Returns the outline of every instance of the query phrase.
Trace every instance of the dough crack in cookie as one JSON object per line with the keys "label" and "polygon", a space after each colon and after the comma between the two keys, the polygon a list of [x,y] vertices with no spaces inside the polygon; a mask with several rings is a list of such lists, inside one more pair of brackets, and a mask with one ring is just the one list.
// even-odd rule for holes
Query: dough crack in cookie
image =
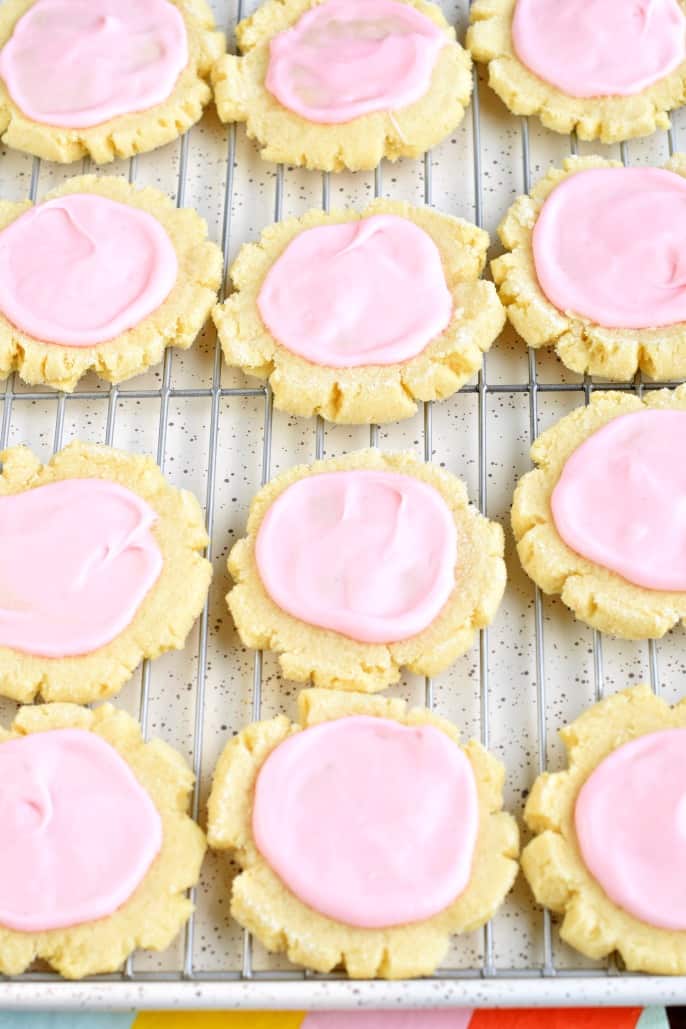
{"label": "dough crack in cookie", "polygon": [[224,36],[215,30],[212,13],[205,0],[149,0],[124,4],[117,0],[7,0],[0,9],[0,130],[4,144],[46,159],[67,163],[88,156],[100,164],[154,149],[180,136],[198,120],[212,95],[208,81],[212,65],[225,50]]}
{"label": "dough crack in cookie", "polygon": [[638,369],[655,380],[681,379],[686,373],[686,282],[682,265],[681,240],[686,229],[686,157],[675,154],[664,168],[626,168],[598,157],[569,158],[560,169],[552,169],[527,196],[520,197],[509,210],[498,231],[508,253],[492,261],[493,276],[510,321],[529,347],[553,346],[563,363],[573,371],[616,380],[631,380]]}
{"label": "dough crack in cookie", "polygon": [[205,848],[204,833],[187,815],[194,778],[183,757],[159,740],[144,742],[138,722],[106,703],[93,711],[67,703],[20,708],[9,730],[0,727],[0,804],[3,814],[3,845],[0,849],[0,972],[18,976],[36,959],[45,960],[68,979],[117,970],[137,946],[160,951],[169,946],[190,915],[193,907],[185,891],[197,883]]}
{"label": "dough crack in cookie", "polygon": [[407,454],[389,454],[370,450],[291,469],[264,487],[252,501],[246,537],[234,545],[229,558],[229,570],[236,583],[226,599],[244,645],[276,652],[285,677],[321,686],[375,692],[398,680],[403,666],[420,675],[435,675],[470,648],[476,631],[493,620],[505,586],[502,529],[470,507],[464,485],[458,479]]}
{"label": "dough crack in cookie", "polygon": [[222,261],[221,249],[207,239],[207,225],[193,209],[177,209],[167,196],[153,189],[137,189],[121,178],[84,176],[70,179],[37,205],[0,201],[0,374],[4,377],[16,370],[28,384],[47,384],[70,393],[89,369],[116,384],[134,376],[160,361],[167,346],[189,349],[206,321],[221,281]]}
{"label": "dough crack in cookie", "polygon": [[560,133],[576,132],[581,139],[614,143],[669,128],[668,111],[683,104],[686,79],[686,0],[481,0],[471,5],[467,45],[474,59],[488,64],[490,85],[515,115],[538,115],[545,126]]}
{"label": "dough crack in cookie", "polygon": [[425,709],[408,710],[403,701],[313,689],[299,694],[299,725],[282,716],[248,726],[227,744],[216,768],[208,806],[208,837],[213,848],[234,851],[242,871],[233,882],[231,912],[272,951],[285,952],[292,961],[325,973],[341,965],[351,978],[400,978],[431,974],[443,959],[452,933],[471,931],[490,919],[504,899],[517,873],[518,833],[514,818],[502,810],[503,766],[474,740],[462,745],[456,728]]}
{"label": "dough crack in cookie", "polygon": [[512,524],[523,568],[546,593],[558,594],[579,619],[602,631],[630,639],[658,638],[686,617],[686,568],[683,545],[686,502],[686,478],[681,453],[686,444],[686,386],[673,391],[664,390],[647,393],[644,399],[617,392],[593,393],[589,407],[579,408],[542,434],[531,449],[536,469],[526,474],[516,488],[512,511]]}
{"label": "dough crack in cookie", "polygon": [[325,171],[372,169],[385,157],[418,156],[450,134],[461,121],[472,91],[471,62],[437,5],[422,0],[267,0],[253,16],[241,22],[236,31],[243,57],[223,56],[215,65],[212,76],[218,113],[224,122],[246,121],[248,135],[257,140],[264,160],[300,165]]}
{"label": "dough crack in cookie", "polygon": [[311,211],[303,217],[275,224],[264,231],[258,243],[243,246],[230,272],[235,291],[213,314],[227,362],[270,381],[276,407],[301,416],[319,415],[339,423],[381,423],[412,416],[419,402],[442,399],[457,391],[481,366],[483,356],[504,325],[504,313],[491,283],[480,280],[489,240],[486,233],[467,222],[397,202],[376,199],[363,213]]}
{"label": "dough crack in cookie", "polygon": [[107,447],[72,443],[43,466],[25,447],[4,451],[0,490],[0,694],[25,702],[39,693],[47,700],[88,702],[117,693],[143,658],[153,658],[170,649],[180,649],[205,601],[212,569],[201,553],[208,542],[200,506],[192,494],[171,488],[152,459],[128,454]]}
{"label": "dough crack in cookie", "polygon": [[686,750],[686,703],[671,708],[642,684],[612,696],[590,708],[560,733],[568,754],[568,770],[540,775],[534,785],[525,808],[525,820],[536,836],[522,852],[522,868],[539,902],[564,916],[560,931],[564,941],[591,958],[600,959],[617,950],[630,971],[683,975],[686,971],[686,911],[683,887],[684,840],[683,821]]}

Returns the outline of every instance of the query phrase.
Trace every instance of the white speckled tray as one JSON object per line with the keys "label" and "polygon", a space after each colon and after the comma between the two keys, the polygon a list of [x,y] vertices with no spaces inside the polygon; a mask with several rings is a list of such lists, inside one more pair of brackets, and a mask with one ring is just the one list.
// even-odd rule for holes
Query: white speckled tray
{"label": "white speckled tray", "polygon": [[[70,398],[9,380],[4,393],[1,444],[29,443],[42,457],[75,437],[157,455],[172,483],[194,490],[206,505],[215,573],[208,610],[183,653],[167,655],[148,667],[126,687],[117,702],[142,718],[147,732],[166,739],[192,759],[201,779],[197,800],[201,814],[213,766],[225,739],[257,714],[292,713],[296,688],[281,681],[271,655],[261,660],[241,647],[225,607],[227,551],[243,530],[249,500],[264,479],[288,465],[369,445],[369,428],[328,427],[270,412],[270,401],[260,383],[221,367],[209,327],[191,352],[168,354],[164,367],[111,391],[92,377]],[[269,955],[245,936],[228,915],[229,868],[225,856],[208,855],[197,895],[197,913],[178,945],[162,955],[138,954],[122,974],[73,984],[41,971],[0,982],[0,1008],[123,1007],[295,1007],[677,1003],[686,1000],[686,980],[627,975],[586,961],[559,942],[554,926],[534,907],[523,879],[487,930],[457,939],[441,972],[431,979],[407,983],[351,983],[336,977],[310,976]],[[301,214],[315,205],[363,205],[376,192],[417,203],[430,202],[443,211],[481,222],[492,233],[512,199],[569,151],[574,142],[510,116],[483,81],[460,130],[422,161],[386,164],[376,173],[329,176],[263,164],[242,129],[228,130],[210,110],[181,143],[102,170],[158,187],[202,212],[228,260],[276,216]],[[597,638],[556,601],[542,600],[520,568],[508,530],[508,588],[498,618],[474,649],[430,685],[410,676],[394,692],[418,703],[426,699],[470,734],[480,736],[504,761],[508,769],[507,804],[517,814],[537,770],[561,760],[555,730],[602,694],[646,679],[672,699],[681,696],[686,657],[683,633],[678,629],[657,647]],[[483,378],[411,420],[371,432],[371,441],[384,448],[411,448],[465,478],[475,501],[506,526],[514,482],[528,467],[531,435],[585,400],[584,385],[547,353],[530,360],[522,343],[508,329],[488,357]],[[13,200],[40,195],[81,168],[41,164],[24,155],[2,151],[0,195]],[[661,164],[678,144],[681,125],[686,147],[686,114],[679,112],[670,139],[665,133],[623,148],[622,157],[632,162]],[[214,0],[218,22],[232,33],[238,13],[233,1]],[[467,0],[445,0],[446,14],[465,32]],[[620,149],[582,144],[579,150],[620,156]],[[2,703],[2,716],[10,717],[12,704]]]}

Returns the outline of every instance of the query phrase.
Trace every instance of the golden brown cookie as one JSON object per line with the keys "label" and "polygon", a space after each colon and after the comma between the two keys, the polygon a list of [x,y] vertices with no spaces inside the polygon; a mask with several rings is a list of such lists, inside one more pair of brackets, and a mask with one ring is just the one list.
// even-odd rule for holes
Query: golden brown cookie
{"label": "golden brown cookie", "polygon": [[[247,373],[268,379],[273,390],[275,406],[292,414],[309,417],[318,414],[333,422],[354,424],[387,422],[413,416],[419,402],[443,399],[453,394],[481,368],[482,357],[504,326],[504,315],[491,283],[480,279],[489,242],[486,232],[463,220],[391,200],[377,199],[359,214],[352,211],[314,212],[272,225],[263,232],[258,243],[244,245],[230,271],[234,292],[223,304],[214,308],[213,316],[227,364],[240,367]],[[439,250],[447,284],[454,300],[453,316],[447,328],[418,355],[402,363],[348,368],[318,365],[289,350],[275,339],[261,319],[257,299],[266,275],[290,243],[301,233],[319,225],[339,224],[386,213],[409,219],[429,235]]]}
{"label": "golden brown cookie", "polygon": [[579,408],[539,436],[531,450],[532,459],[537,467],[522,478],[516,487],[511,516],[519,557],[526,572],[544,592],[558,595],[580,620],[602,631],[628,639],[659,638],[686,616],[686,594],[645,588],[628,581],[617,573],[583,557],[566,545],[556,529],[551,510],[551,496],[567,460],[581,444],[603,426],[622,415],[647,409],[686,410],[686,386],[677,389],[646,392],[642,399],[632,393],[614,392],[593,392],[589,406]]}
{"label": "golden brown cookie", "polygon": [[215,65],[212,74],[215,99],[220,118],[226,122],[246,122],[248,137],[256,139],[264,160],[303,166],[326,171],[374,169],[383,158],[417,157],[448,136],[461,121],[472,92],[471,60],[468,53],[460,46],[439,7],[425,0],[404,0],[438,25],[445,34],[446,44],[439,53],[428,92],[418,102],[397,111],[365,114],[342,124],[324,124],[311,122],[281,105],[265,86],[270,40],[276,35],[294,25],[302,15],[322,0],[266,0],[255,14],[239,23],[236,36],[243,57],[224,55]]}
{"label": "golden brown cookie", "polygon": [[[172,243],[178,262],[177,279],[171,291],[159,307],[135,326],[112,339],[92,346],[73,346],[51,343],[32,337],[15,326],[0,312],[0,376],[4,378],[15,370],[30,385],[45,384],[67,392],[73,391],[81,377],[91,370],[109,382],[118,383],[137,375],[162,360],[166,346],[189,349],[202,328],[215,301],[222,274],[222,255],[218,246],[207,239],[207,225],[193,209],[177,209],[167,196],[152,188],[136,188],[121,178],[88,175],[71,178],[46,196],[45,201],[77,193],[97,195],[147,212],[159,221]],[[0,201],[0,232],[33,206],[29,202]]]}
{"label": "golden brown cookie", "polygon": [[[162,146],[186,132],[201,116],[212,95],[209,83],[211,67],[225,50],[224,34],[215,30],[213,15],[205,0],[169,0],[182,14],[187,34],[189,58],[170,95],[165,101],[147,110],[118,116],[97,125],[81,128],[70,128],[39,123],[27,117],[12,100],[4,83],[0,79],[0,131],[3,143],[14,149],[25,151],[46,160],[68,163],[87,157],[100,164],[152,150]],[[16,23],[37,0],[8,0],[0,7],[0,48],[11,36]]]}
{"label": "golden brown cookie", "polygon": [[[399,680],[402,667],[420,675],[435,676],[470,648],[477,631],[492,621],[502,597],[506,579],[503,532],[499,524],[487,520],[469,503],[465,486],[454,476],[407,453],[388,453],[372,449],[293,468],[268,483],[254,498],[249,513],[246,537],[235,543],[227,564],[235,584],[226,598],[243,644],[249,647],[276,651],[283,676],[289,679],[330,688],[376,692]],[[305,622],[281,609],[269,596],[260,577],[255,555],[256,536],[271,504],[291,485],[310,475],[355,469],[373,469],[410,475],[434,487],[449,507],[457,529],[458,555],[455,571],[455,589],[438,616],[421,632],[402,641],[384,644],[365,643]]]}
{"label": "golden brown cookie", "polygon": [[594,769],[619,747],[646,734],[686,726],[686,704],[682,702],[673,708],[651,693],[648,686],[640,685],[616,694],[591,707],[560,733],[567,752],[568,768],[564,772],[540,774],[534,785],[525,808],[525,821],[536,837],[523,849],[521,861],[523,871],[539,903],[564,916],[559,933],[565,942],[590,958],[600,959],[617,950],[629,971],[683,975],[686,971],[686,932],[669,930],[647,924],[614,903],[585,866],[574,826],[575,808],[580,789]]}
{"label": "golden brown cookie", "polygon": [[127,626],[112,641],[89,653],[68,657],[43,657],[0,646],[0,694],[21,702],[30,702],[39,693],[44,700],[86,703],[114,695],[127,682],[142,659],[153,658],[170,649],[181,649],[205,602],[211,576],[211,565],[202,555],[208,541],[201,506],[191,493],[171,487],[152,458],[126,453],[104,446],[74,442],[59,452],[45,466],[25,447],[14,447],[1,453],[0,497],[19,494],[43,485],[70,479],[102,479],[126,487],[147,502],[158,516],[150,531],[162,554],[162,570]]}
{"label": "golden brown cookie", "polygon": [[[38,932],[23,932],[0,926],[0,971],[6,975],[19,975],[37,958],[46,961],[64,977],[74,979],[94,974],[116,971],[137,946],[157,951],[168,947],[194,910],[185,890],[197,883],[201,864],[206,848],[204,834],[187,814],[194,777],[185,760],[174,750],[160,740],[143,742],[139,724],[126,713],[106,704],[92,710],[69,704],[54,704],[20,708],[9,730],[0,728],[0,743],[49,730],[78,729],[94,733],[114,748],[149,795],[162,819],[162,848],[131,897],[111,915],[67,928]],[[88,823],[84,820],[83,832],[88,833]]]}
{"label": "golden brown cookie", "polygon": [[[686,323],[680,323],[659,328],[625,329],[603,327],[579,315],[559,310],[547,299],[537,280],[532,247],[532,234],[543,204],[561,181],[589,168],[618,167],[619,163],[596,157],[570,157],[564,161],[562,169],[553,169],[532,189],[531,194],[519,197],[508,211],[498,230],[501,240],[509,252],[491,262],[492,273],[509,320],[527,345],[533,348],[552,346],[565,365],[573,371],[619,381],[629,381],[639,369],[652,379],[666,381],[683,377],[686,372]],[[686,178],[686,157],[678,153],[667,162],[665,168]]]}
{"label": "golden brown cookie", "polygon": [[[509,890],[517,874],[518,832],[514,818],[502,810],[503,766],[473,739],[463,746],[455,726],[424,709],[408,709],[403,701],[313,689],[303,691],[299,697],[299,724],[293,724],[284,716],[250,725],[227,744],[216,767],[208,810],[208,838],[212,847],[234,852],[242,870],[233,883],[231,913],[271,951],[285,952],[292,961],[325,973],[340,965],[351,978],[377,978],[396,979],[431,974],[441,962],[453,933],[471,931],[491,918]],[[407,726],[434,726],[465,751],[477,783],[479,824],[471,878],[465,891],[446,909],[421,922],[387,929],[367,929],[345,925],[314,911],[289,891],[258,851],[253,837],[252,822],[254,786],[261,767],[271,752],[289,736],[310,727],[354,715],[363,715],[391,720]]]}
{"label": "golden brown cookie", "polygon": [[686,80],[686,62],[641,92],[629,96],[613,95],[584,98],[569,95],[535,75],[519,58],[513,46],[511,27],[517,0],[475,0],[470,9],[471,24],[467,34],[466,44],[474,60],[488,65],[489,85],[515,115],[537,115],[545,127],[560,133],[576,132],[580,139],[611,143],[649,135],[659,129],[669,129],[668,111],[682,105]]}

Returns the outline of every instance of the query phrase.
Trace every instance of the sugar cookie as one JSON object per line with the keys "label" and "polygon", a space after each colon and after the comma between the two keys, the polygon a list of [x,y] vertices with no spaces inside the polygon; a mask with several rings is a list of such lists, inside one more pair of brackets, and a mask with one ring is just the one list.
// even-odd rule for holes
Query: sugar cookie
{"label": "sugar cookie", "polygon": [[537,115],[546,127],[560,133],[576,132],[580,139],[612,143],[650,134],[659,129],[669,129],[668,111],[682,105],[686,80],[686,2],[680,0],[596,0],[474,0],[466,44],[475,60],[488,64],[490,85],[514,115]]}
{"label": "sugar cookie", "polygon": [[539,902],[564,916],[560,930],[561,939],[590,958],[600,959],[617,950],[629,971],[677,975],[686,974],[686,915],[682,883],[684,839],[682,829],[686,724],[686,703],[671,708],[642,684],[612,696],[593,706],[560,733],[568,754],[567,771],[539,775],[526,804],[525,819],[535,836],[522,852],[522,868]]}
{"label": "sugar cookie", "polygon": [[577,409],[542,434],[532,447],[532,458],[537,467],[522,478],[516,488],[512,510],[512,523],[519,556],[526,572],[546,593],[557,594],[579,619],[600,630],[629,639],[659,638],[686,616],[686,570],[684,566],[682,514],[686,490],[680,446],[686,445],[686,388],[646,392],[643,399],[626,392],[593,392],[589,406]]}
{"label": "sugar cookie", "polygon": [[106,447],[75,442],[58,453],[44,467],[25,446],[4,451],[0,479],[0,597],[0,694],[25,703],[40,693],[45,700],[89,702],[116,694],[143,658],[153,658],[170,649],[181,649],[206,599],[212,566],[201,554],[208,541],[200,505],[190,493],[172,488],[152,459]]}
{"label": "sugar cookie", "polygon": [[503,766],[473,739],[463,746],[455,726],[424,709],[408,709],[403,701],[313,689],[299,694],[299,725],[282,716],[248,726],[227,744],[217,764],[208,806],[208,838],[213,848],[233,851],[242,869],[233,883],[231,913],[271,951],[285,952],[292,961],[323,973],[341,965],[351,978],[404,978],[431,974],[441,962],[453,933],[473,930],[492,917],[512,885],[517,872],[518,832],[514,818],[502,810]]}
{"label": "sugar cookie", "polygon": [[[673,256],[680,251],[680,219],[686,195],[686,156],[674,155],[663,168],[626,168],[598,157],[568,158],[561,169],[551,169],[529,194],[516,199],[497,231],[509,253],[492,261],[492,273],[510,321],[529,347],[554,346],[559,357],[570,370],[616,380],[631,380],[638,369],[653,379],[666,381],[686,375],[686,290],[679,286],[679,267]],[[651,278],[644,275],[646,261],[652,268]]]}
{"label": "sugar cookie", "polygon": [[82,376],[91,369],[108,382],[118,383],[139,374],[162,359],[166,347],[189,348],[206,321],[222,279],[221,249],[207,239],[207,225],[193,209],[177,209],[167,196],[152,188],[137,189],[122,178],[90,176],[71,178],[37,205],[0,201],[0,376],[5,377],[16,370],[29,385],[46,384],[71,393]]}
{"label": "sugar cookie", "polygon": [[470,648],[477,630],[492,622],[503,593],[506,577],[501,526],[486,519],[469,503],[463,482],[410,454],[367,450],[290,469],[265,486],[252,501],[245,538],[235,544],[229,557],[229,570],[236,584],[226,599],[244,645],[277,652],[284,677],[320,686],[375,692],[398,680],[402,666],[419,675],[436,675]]}
{"label": "sugar cookie", "polygon": [[136,947],[160,951],[167,948],[189,917],[193,905],[184,892],[197,883],[205,848],[204,833],[187,815],[194,775],[181,755],[160,740],[144,743],[137,721],[106,703],[93,710],[70,704],[52,704],[20,708],[9,730],[0,727],[0,774],[3,817],[10,820],[12,846],[2,848],[3,885],[0,889],[0,972],[18,976],[38,957],[69,979],[117,970]]}
{"label": "sugar cookie", "polygon": [[311,211],[303,217],[278,223],[265,230],[257,244],[244,244],[230,272],[235,291],[213,313],[226,362],[271,382],[276,407],[300,416],[320,415],[337,423],[381,423],[413,416],[419,402],[442,399],[455,393],[481,366],[483,356],[504,325],[504,314],[491,283],[479,279],[489,242],[487,233],[465,221],[395,201],[378,199],[361,213]]}
{"label": "sugar cookie", "polygon": [[123,4],[118,0],[5,0],[0,9],[0,132],[5,145],[51,161],[69,163],[88,156],[99,164],[153,150],[180,136],[199,120],[212,95],[208,81],[212,65],[225,50],[224,34],[216,31],[211,10],[205,0],[147,0],[146,4],[134,3]]}
{"label": "sugar cookie", "polygon": [[459,44],[438,5],[421,0],[266,0],[255,14],[239,23],[236,36],[243,57],[223,56],[216,64],[211,75],[219,117],[226,122],[246,122],[248,135],[258,141],[263,159],[327,171],[372,169],[384,158],[417,157],[449,135],[462,119],[472,91],[471,58]]}

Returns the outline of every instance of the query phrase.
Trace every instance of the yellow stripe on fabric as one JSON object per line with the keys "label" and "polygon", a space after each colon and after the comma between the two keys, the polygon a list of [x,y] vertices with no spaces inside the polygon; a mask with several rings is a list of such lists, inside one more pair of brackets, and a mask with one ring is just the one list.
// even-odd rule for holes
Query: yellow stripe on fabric
{"label": "yellow stripe on fabric", "polygon": [[131,1029],[300,1029],[305,1016],[301,1013],[293,1012],[141,1012],[136,1017]]}

